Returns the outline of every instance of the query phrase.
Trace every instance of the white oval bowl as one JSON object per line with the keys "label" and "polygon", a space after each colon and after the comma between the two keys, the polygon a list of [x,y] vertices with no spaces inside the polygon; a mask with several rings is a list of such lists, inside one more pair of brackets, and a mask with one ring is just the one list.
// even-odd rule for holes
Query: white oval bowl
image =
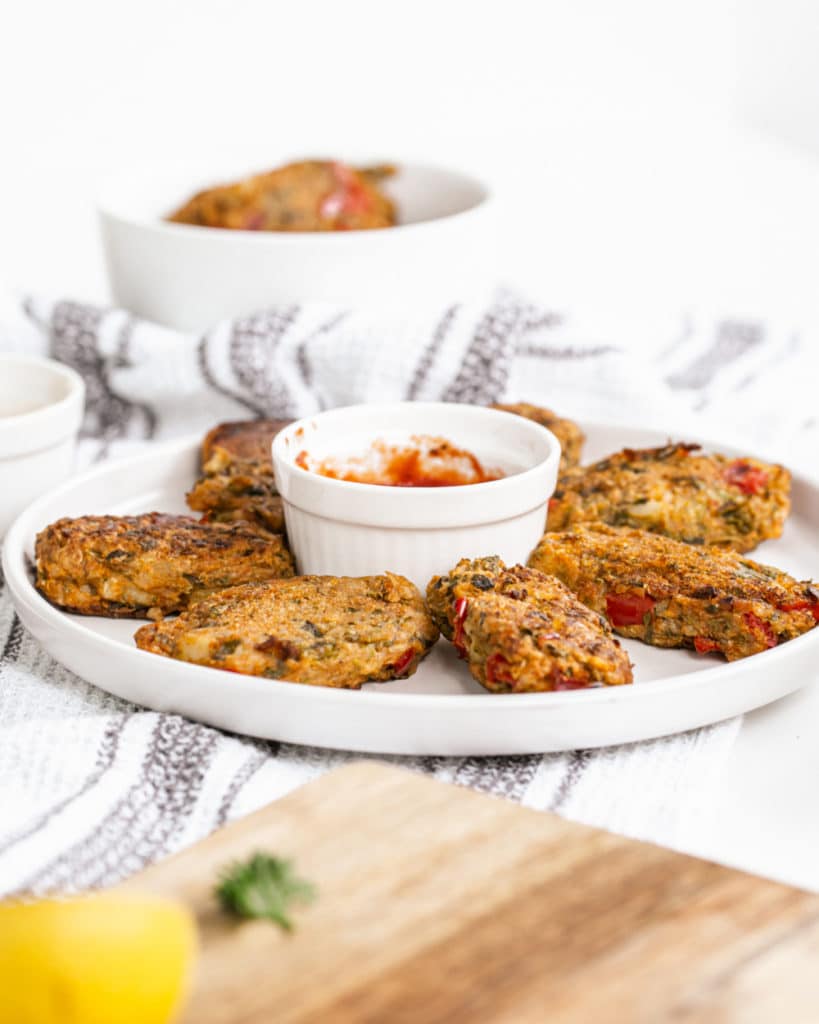
{"label": "white oval bowl", "polygon": [[82,378],[69,367],[46,358],[13,354],[0,354],[0,536],[4,533],[14,519],[30,502],[66,478],[73,468],[74,449],[84,410],[85,387]]}
{"label": "white oval bowl", "polygon": [[168,223],[162,219],[201,187],[248,176],[248,170],[202,178],[188,170],[160,174],[147,172],[110,182],[104,190],[98,206],[109,281],[115,302],[139,316],[182,330],[201,331],[223,318],[245,315],[275,304],[320,301],[350,305],[463,299],[494,281],[494,247],[491,243],[492,206],[489,188],[476,178],[458,171],[415,164],[400,164],[398,173],[383,186],[397,204],[401,223],[397,227],[375,230],[335,232],[266,232],[217,229]]}
{"label": "white oval bowl", "polygon": [[[404,402],[353,406],[329,411],[293,423],[276,436],[271,450],[277,486],[282,495],[289,542],[300,573],[345,576],[370,575],[390,571],[406,576],[423,591],[432,576],[449,570],[461,558],[496,554],[509,564],[524,563],[544,531],[548,500],[556,485],[561,445],[550,431],[522,417],[492,409],[449,403]],[[314,458],[364,454],[377,438],[391,443],[408,441],[413,434],[441,437],[475,454],[485,466],[500,469],[509,475],[491,482],[459,486],[406,488],[355,483],[322,476],[295,464],[304,449]]]}

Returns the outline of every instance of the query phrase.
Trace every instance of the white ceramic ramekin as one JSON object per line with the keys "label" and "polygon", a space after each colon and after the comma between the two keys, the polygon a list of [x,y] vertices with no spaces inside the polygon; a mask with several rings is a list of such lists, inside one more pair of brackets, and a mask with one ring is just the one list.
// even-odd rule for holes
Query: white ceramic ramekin
{"label": "white ceramic ramekin", "polygon": [[[164,222],[163,217],[197,190],[223,180],[236,180],[248,174],[248,167],[207,173],[189,168],[135,173],[107,184],[99,201],[100,224],[112,294],[116,303],[143,317],[181,330],[202,331],[221,318],[242,316],[276,304],[321,301],[355,306],[362,305],[454,301],[493,285],[497,274],[493,206],[488,185],[458,170],[400,162],[398,174],[383,186],[399,206],[400,225],[380,230],[325,232],[273,232],[217,229]],[[357,165],[380,161],[350,160]]]}
{"label": "white ceramic ramekin", "polygon": [[18,513],[33,500],[68,476],[72,470],[75,444],[83,416],[85,389],[83,379],[69,367],[45,358],[0,353],[0,536],[4,533]]}
{"label": "white ceramic ramekin", "polygon": [[[508,565],[525,562],[544,530],[548,500],[555,487],[561,448],[554,435],[534,422],[512,414],[470,405],[409,402],[352,406],[325,412],[293,423],[274,438],[272,452],[276,482],[283,499],[289,541],[300,573],[357,576],[391,571],[406,576],[423,590],[433,575],[448,571],[460,558],[499,555]],[[306,470],[295,464],[300,451],[316,458],[362,454],[380,437],[389,443],[406,441],[413,435],[437,435],[477,455],[486,467],[499,468],[508,475],[496,481],[462,486],[427,488],[392,487],[341,481]]]}

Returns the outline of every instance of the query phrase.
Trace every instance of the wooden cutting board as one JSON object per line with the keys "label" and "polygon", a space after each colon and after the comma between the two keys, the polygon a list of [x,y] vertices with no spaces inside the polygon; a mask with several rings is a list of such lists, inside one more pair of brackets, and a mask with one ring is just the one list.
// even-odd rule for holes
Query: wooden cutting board
{"label": "wooden cutting board", "polygon": [[[128,887],[148,888],[183,899],[197,914],[203,943],[197,982],[184,1024],[271,1024],[275,1022],[365,1022],[379,1024],[595,1022],[793,1022],[819,1020],[819,897],[646,844],[634,842],[376,763],[359,763],[331,773],[138,876]],[[265,922],[236,923],[220,912],[212,896],[212,883],[225,863],[260,850],[295,858],[299,873],[319,886],[317,902],[296,912],[296,931],[290,935]]]}

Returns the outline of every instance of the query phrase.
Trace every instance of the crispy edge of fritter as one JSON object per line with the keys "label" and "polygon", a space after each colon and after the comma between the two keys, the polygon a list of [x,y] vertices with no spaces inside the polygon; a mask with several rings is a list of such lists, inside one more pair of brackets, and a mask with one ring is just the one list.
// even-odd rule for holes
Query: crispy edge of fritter
{"label": "crispy edge of fritter", "polygon": [[[733,551],[720,548],[696,547],[655,533],[593,524],[545,534],[530,558],[529,564],[562,580],[585,604],[608,617],[618,634],[661,647],[689,647],[706,654],[712,651],[724,654],[728,661],[749,656],[810,631],[819,622],[819,586],[810,581],[798,581],[776,568],[757,563]],[[606,567],[608,555],[613,567]]]}
{"label": "crispy edge of fritter", "polygon": [[492,589],[495,579],[507,568],[499,556],[487,556],[480,559],[462,558],[449,573],[435,576],[430,580],[426,590],[426,602],[433,620],[440,631],[450,641],[453,635],[453,604],[459,598],[467,598],[475,593]]}
{"label": "crispy edge of fritter", "polygon": [[[370,681],[389,681],[413,675],[438,638],[438,630],[418,589],[407,578],[391,573],[378,576],[352,578],[304,576],[230,588],[194,605],[174,619],[142,626],[135,634],[135,643],[141,649],[164,657],[179,658],[174,652],[183,638],[203,629],[211,628],[208,620],[215,615],[228,622],[227,629],[242,631],[241,614],[246,604],[251,624],[259,623],[261,601],[278,596],[284,606],[290,602],[303,613],[304,604],[298,599],[306,588],[311,599],[310,612],[311,639],[320,636],[323,622],[325,632],[339,621],[326,623],[315,600],[316,589],[326,585],[328,602],[340,603],[349,617],[351,603],[356,609],[356,623],[374,608],[398,606],[415,620],[412,635],[400,638],[401,655],[392,661],[385,661],[375,675],[371,670],[350,682],[327,681],[328,674],[339,680],[339,659],[304,657],[322,644],[316,642],[304,653],[297,644],[303,637],[303,629],[286,636],[280,629],[275,637],[266,634],[247,652],[243,646],[249,631],[242,637],[220,637],[218,624],[214,625],[211,643],[221,655],[195,660],[188,663],[303,684],[355,689]],[[259,654],[278,661],[273,675],[270,667],[260,672],[248,671],[247,657],[257,658]],[[363,648],[372,649],[372,642],[349,641],[344,653],[351,655]],[[373,591],[363,595],[349,593],[361,584]],[[291,678],[300,668],[304,671],[301,678]],[[240,623],[229,621],[239,611]],[[407,625],[401,618],[395,625]],[[317,679],[312,677],[318,667]]]}
{"label": "crispy edge of fritter", "polygon": [[[223,541],[215,549],[201,543],[202,557],[225,556],[229,544],[265,550],[279,564],[275,569],[285,576],[292,576],[294,571],[293,559],[282,538],[244,521],[230,524],[211,524],[185,516],[154,512],[133,516],[101,516],[65,517],[50,524],[38,533],[35,542],[35,585],[39,593],[57,607],[75,614],[113,618],[156,617],[176,611],[197,599],[196,588],[190,577],[195,574],[178,571],[176,581],[184,580],[189,589],[182,588],[177,601],[165,602],[157,592],[150,595],[159,599],[154,604],[118,601],[87,593],[82,590],[100,581],[120,579],[128,586],[150,593],[148,588],[139,586],[124,570],[126,564],[118,558],[110,563],[116,570],[105,565],[118,552],[131,553],[129,549],[139,542],[138,534],[142,531],[146,539],[155,542],[152,547],[139,546],[133,555],[149,563],[173,566],[177,558],[194,556],[181,542],[196,533],[206,541],[208,534]],[[95,558],[93,565],[99,572],[76,575],[68,571],[67,563],[75,554],[78,567],[85,566],[89,553]],[[57,596],[62,589],[82,596],[82,600],[68,600]],[[91,544],[96,544],[101,552],[111,549],[99,559]],[[169,580],[158,576],[164,587],[169,587]],[[207,593],[219,588],[206,585],[204,589]]]}

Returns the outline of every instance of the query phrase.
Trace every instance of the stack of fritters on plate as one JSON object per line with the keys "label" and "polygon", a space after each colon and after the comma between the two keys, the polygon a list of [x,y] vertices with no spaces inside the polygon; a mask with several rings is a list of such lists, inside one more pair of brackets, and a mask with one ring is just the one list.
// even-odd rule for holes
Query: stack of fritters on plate
{"label": "stack of fritters on plate", "polygon": [[42,594],[61,608],[91,616],[169,618],[140,628],[136,645],[156,654],[231,671],[315,685],[346,688],[412,675],[441,632],[452,642],[477,681],[492,693],[547,692],[632,683],[632,665],[613,632],[661,647],[686,647],[734,660],[766,650],[814,628],[819,620],[819,586],[742,557],[760,542],[780,536],[789,510],[790,473],[780,465],[701,452],[696,445],[676,443],[653,449],[625,449],[584,468],[579,465],[584,436],[580,427],[545,408],[520,403],[495,407],[535,420],[554,432],[562,444],[561,476],[549,507],[547,531],[525,566],[506,567],[498,556],[466,559],[428,584],[426,602],[412,583],[394,574],[356,578],[295,576],[271,462],[271,441],[287,421],[259,420],[220,424],[207,434],[202,444],[202,475],[186,498],[203,519],[153,513],[136,516],[92,516],[60,520],[39,533],[36,544],[36,583]]}
{"label": "stack of fritters on plate", "polygon": [[819,588],[810,581],[798,582],[782,571],[741,557],[763,541],[780,537],[790,508],[790,473],[784,467],[751,458],[702,453],[697,444],[673,443],[648,450],[625,449],[586,467],[573,467],[561,475],[549,507],[547,531],[528,564],[563,581],[587,606],[606,616],[619,634],[661,647],[689,647],[700,653],[718,653],[733,661],[770,648],[812,629],[819,618]]}
{"label": "stack of fritters on plate", "polygon": [[[819,586],[741,556],[764,541],[780,537],[790,508],[790,473],[784,467],[755,459],[702,453],[698,444],[673,443],[650,449],[625,449],[586,467],[578,465],[583,436],[579,427],[551,412],[523,403],[498,407],[530,417],[552,430],[564,446],[561,475],[549,505],[547,532],[527,563],[540,575],[525,580],[494,557],[462,562],[451,573],[431,581],[427,600],[441,631],[461,649],[477,679],[490,689],[560,688],[564,678],[585,679],[587,683],[626,681],[589,668],[590,641],[576,636],[560,584],[622,635],[662,647],[688,647],[700,653],[719,653],[732,660],[763,651],[812,629],[819,619]],[[551,628],[522,610],[533,600],[551,618]],[[554,644],[552,633],[570,646],[569,663],[581,667],[567,671],[563,667],[566,650]],[[528,657],[532,648],[547,649],[550,663]],[[513,613],[509,598],[518,598],[520,611]],[[607,647],[610,667],[616,663]]]}
{"label": "stack of fritters on plate", "polygon": [[274,437],[290,420],[261,420],[221,423],[207,434],[202,445],[202,475],[185,499],[192,510],[202,513],[205,520],[215,522],[248,521],[274,533],[284,533],[284,518],[281,499],[276,488],[272,466],[271,445]]}

